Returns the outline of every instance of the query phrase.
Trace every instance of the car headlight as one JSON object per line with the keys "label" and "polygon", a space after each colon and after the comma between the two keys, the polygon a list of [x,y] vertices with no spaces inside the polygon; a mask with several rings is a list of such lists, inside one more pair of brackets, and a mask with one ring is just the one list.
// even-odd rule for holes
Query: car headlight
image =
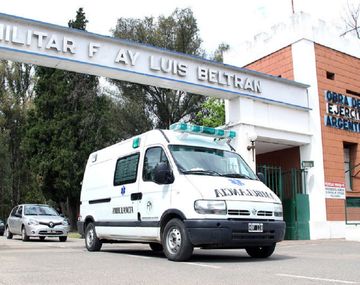
{"label": "car headlight", "polygon": [[277,217],[283,217],[283,210],[282,205],[275,205],[274,208],[274,216]]}
{"label": "car headlight", "polygon": [[28,225],[38,225],[39,223],[39,222],[33,219],[31,219],[28,221]]}
{"label": "car headlight", "polygon": [[202,214],[212,214],[225,215],[227,211],[226,203],[225,201],[211,200],[196,200],[194,204],[194,208],[197,213]]}
{"label": "car headlight", "polygon": [[62,223],[62,225],[67,226],[69,225],[69,222],[67,220],[63,220]]}

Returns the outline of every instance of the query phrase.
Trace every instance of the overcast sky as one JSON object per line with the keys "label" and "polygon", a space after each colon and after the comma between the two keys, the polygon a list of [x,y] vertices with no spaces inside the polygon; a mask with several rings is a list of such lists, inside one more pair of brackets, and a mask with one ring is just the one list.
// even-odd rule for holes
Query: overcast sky
{"label": "overcast sky", "polygon": [[[87,31],[110,36],[110,29],[115,27],[117,18],[128,17],[140,18],[147,16],[169,15],[177,8],[191,8],[197,20],[203,42],[203,46],[208,53],[215,50],[219,43],[224,42],[234,46],[260,32],[265,31],[276,24],[292,15],[291,0],[222,0],[218,1],[208,0],[105,0],[98,1],[91,0],[0,0],[0,12],[56,24],[66,26],[69,19],[73,19],[79,6],[84,8],[89,23],[87,27]],[[360,0],[293,0],[296,12],[303,11],[324,20],[336,23],[340,25],[348,2],[359,4]]]}

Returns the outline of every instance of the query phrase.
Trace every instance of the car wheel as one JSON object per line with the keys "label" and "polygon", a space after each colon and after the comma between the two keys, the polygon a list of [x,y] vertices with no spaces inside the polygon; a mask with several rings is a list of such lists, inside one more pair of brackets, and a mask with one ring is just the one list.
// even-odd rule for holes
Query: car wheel
{"label": "car wheel", "polygon": [[24,241],[28,241],[29,239],[29,237],[26,232],[25,226],[23,226],[22,229],[22,240]]}
{"label": "car wheel", "polygon": [[45,236],[41,236],[38,238],[42,241],[46,240],[45,239]]}
{"label": "car wheel", "polygon": [[152,251],[156,252],[160,252],[163,251],[163,246],[161,244],[157,243],[149,243],[149,245]]}
{"label": "car wheel", "polygon": [[169,221],[166,225],[164,229],[162,238],[162,242],[164,253],[169,260],[176,261],[183,261],[187,260],[191,257],[193,250],[193,246],[190,241],[184,225],[182,221],[176,218]]}
{"label": "car wheel", "polygon": [[265,246],[249,247],[245,248],[245,249],[249,256],[253,257],[254,258],[266,258],[270,256],[271,256],[275,249],[276,244],[274,244],[270,246]]}
{"label": "car wheel", "polygon": [[67,236],[60,236],[59,239],[60,242],[66,242],[67,238]]}
{"label": "car wheel", "polygon": [[98,251],[100,250],[102,246],[102,242],[101,241],[97,236],[95,228],[96,227],[92,224],[94,223],[89,223],[86,228],[85,233],[85,244],[88,251]]}
{"label": "car wheel", "polygon": [[7,225],[5,232],[6,238],[8,239],[12,239],[13,235],[10,230],[8,226]]}

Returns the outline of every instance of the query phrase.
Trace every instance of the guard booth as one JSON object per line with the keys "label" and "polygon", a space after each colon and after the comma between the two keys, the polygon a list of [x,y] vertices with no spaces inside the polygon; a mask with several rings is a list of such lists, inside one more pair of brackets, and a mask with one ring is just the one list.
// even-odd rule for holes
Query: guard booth
{"label": "guard booth", "polygon": [[[302,163],[301,167],[296,166],[296,160],[288,159],[291,158],[290,152],[294,154],[299,151],[296,147],[292,150],[288,150],[278,151],[274,153],[267,153],[263,155],[258,155],[258,159],[261,164],[257,164],[257,173],[263,173],[265,178],[265,184],[279,196],[283,204],[283,213],[286,224],[286,230],[285,239],[292,240],[310,240],[310,234],[309,223],[310,219],[309,196],[307,192],[306,181],[309,166]],[[275,155],[276,162],[270,158]],[[283,162],[287,160],[287,164]]]}

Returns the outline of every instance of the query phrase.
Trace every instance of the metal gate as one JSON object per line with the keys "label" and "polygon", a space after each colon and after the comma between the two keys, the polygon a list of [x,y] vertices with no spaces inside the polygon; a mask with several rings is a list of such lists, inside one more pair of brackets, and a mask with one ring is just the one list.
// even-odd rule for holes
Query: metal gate
{"label": "metal gate", "polygon": [[263,173],[265,178],[265,184],[277,194],[282,201],[283,205],[284,219],[286,223],[286,230],[285,239],[298,240],[298,239],[305,240],[310,239],[309,226],[310,215],[309,206],[309,198],[306,192],[306,171],[303,169],[297,169],[293,168],[288,171],[282,171],[281,167],[262,165],[257,167],[257,172]]}

